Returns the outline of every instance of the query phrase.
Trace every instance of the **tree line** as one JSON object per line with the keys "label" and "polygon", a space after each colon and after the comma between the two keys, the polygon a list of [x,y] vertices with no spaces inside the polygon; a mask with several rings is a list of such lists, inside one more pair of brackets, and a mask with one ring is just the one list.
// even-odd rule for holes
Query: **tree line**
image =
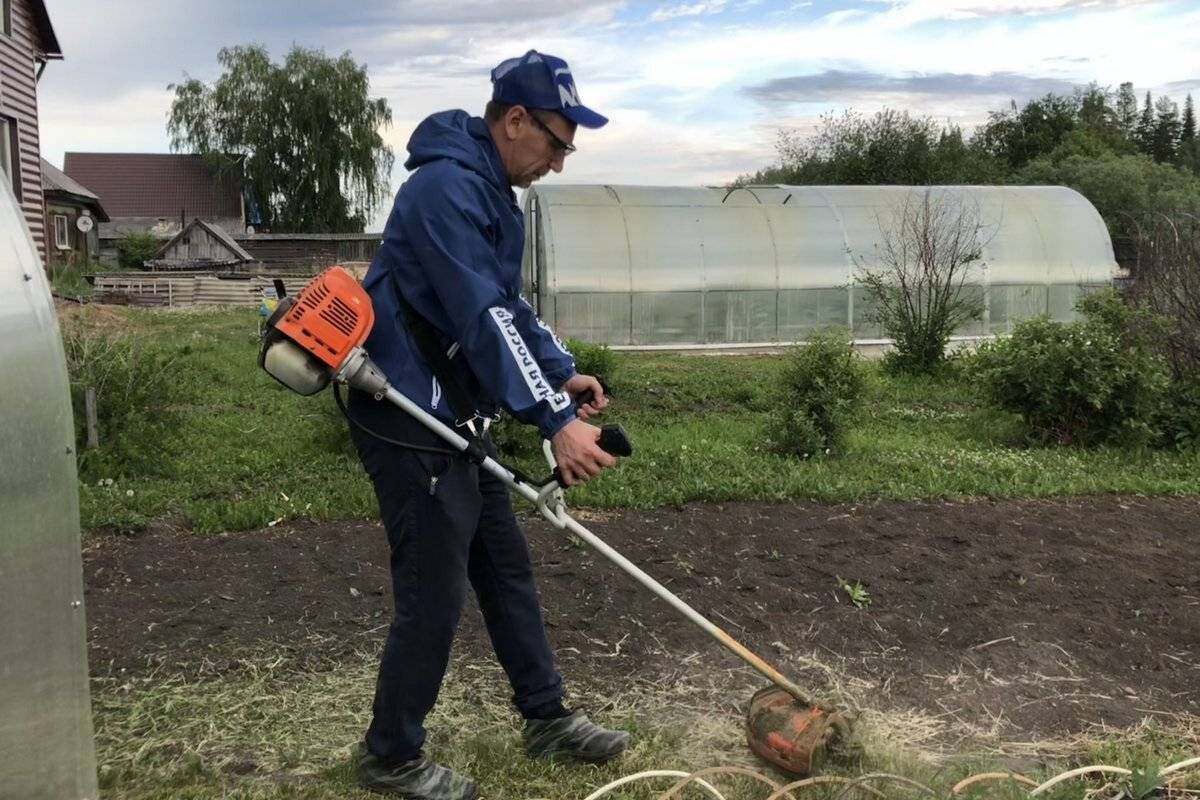
{"label": "tree line", "polygon": [[1114,234],[1131,234],[1156,212],[1200,214],[1200,141],[1193,98],[1188,94],[1182,108],[1171,97],[1146,94],[1140,106],[1132,83],[1124,83],[1115,91],[1094,84],[1068,95],[1050,94],[988,113],[987,121],[968,136],[959,126],[894,108],[868,115],[852,110],[823,116],[814,135],[791,129],[781,131],[777,145],[778,164],[738,178],[737,183],[908,185],[969,184],[1067,185],[1083,193],[1097,208]]}

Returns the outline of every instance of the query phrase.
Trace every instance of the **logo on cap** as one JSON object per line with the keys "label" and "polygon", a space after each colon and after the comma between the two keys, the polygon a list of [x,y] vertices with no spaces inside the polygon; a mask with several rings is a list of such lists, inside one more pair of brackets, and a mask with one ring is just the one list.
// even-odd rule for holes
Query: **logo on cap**
{"label": "logo on cap", "polygon": [[578,106],[582,105],[572,76],[568,68],[559,68],[554,71],[560,97],[563,107]]}

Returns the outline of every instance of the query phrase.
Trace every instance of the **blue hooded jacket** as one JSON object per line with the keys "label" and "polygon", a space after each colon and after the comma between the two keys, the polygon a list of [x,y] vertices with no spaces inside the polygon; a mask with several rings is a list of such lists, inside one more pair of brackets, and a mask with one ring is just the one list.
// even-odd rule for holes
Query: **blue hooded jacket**
{"label": "blue hooded jacket", "polygon": [[416,128],[409,142],[406,169],[416,170],[401,187],[385,228],[382,245],[362,284],[372,299],[376,321],[365,348],[396,389],[453,427],[456,414],[407,330],[402,299],[440,332],[461,384],[475,399],[490,400],[525,423],[535,425],[547,439],[576,417],[576,407],[561,387],[576,371],[571,355],[521,296],[524,238],[523,217],[485,122],[462,111],[447,111],[431,115]]}

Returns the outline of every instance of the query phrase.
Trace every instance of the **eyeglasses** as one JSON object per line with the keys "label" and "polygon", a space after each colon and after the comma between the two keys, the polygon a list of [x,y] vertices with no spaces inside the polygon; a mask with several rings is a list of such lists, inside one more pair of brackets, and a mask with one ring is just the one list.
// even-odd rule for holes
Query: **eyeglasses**
{"label": "eyeglasses", "polygon": [[560,156],[565,157],[575,152],[577,148],[573,144],[567,143],[551,130],[549,126],[533,113],[529,111],[528,115],[549,138],[552,145]]}

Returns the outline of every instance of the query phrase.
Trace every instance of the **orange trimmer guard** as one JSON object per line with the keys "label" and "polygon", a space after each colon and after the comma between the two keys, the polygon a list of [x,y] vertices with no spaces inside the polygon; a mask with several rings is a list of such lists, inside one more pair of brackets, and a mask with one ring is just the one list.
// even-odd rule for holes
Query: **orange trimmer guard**
{"label": "orange trimmer guard", "polygon": [[810,775],[821,766],[826,757],[827,745],[834,732],[830,725],[830,714],[821,708],[800,705],[787,691],[775,686],[769,686],[753,694],[746,720],[747,741],[751,749],[762,758],[791,773],[801,776]]}

